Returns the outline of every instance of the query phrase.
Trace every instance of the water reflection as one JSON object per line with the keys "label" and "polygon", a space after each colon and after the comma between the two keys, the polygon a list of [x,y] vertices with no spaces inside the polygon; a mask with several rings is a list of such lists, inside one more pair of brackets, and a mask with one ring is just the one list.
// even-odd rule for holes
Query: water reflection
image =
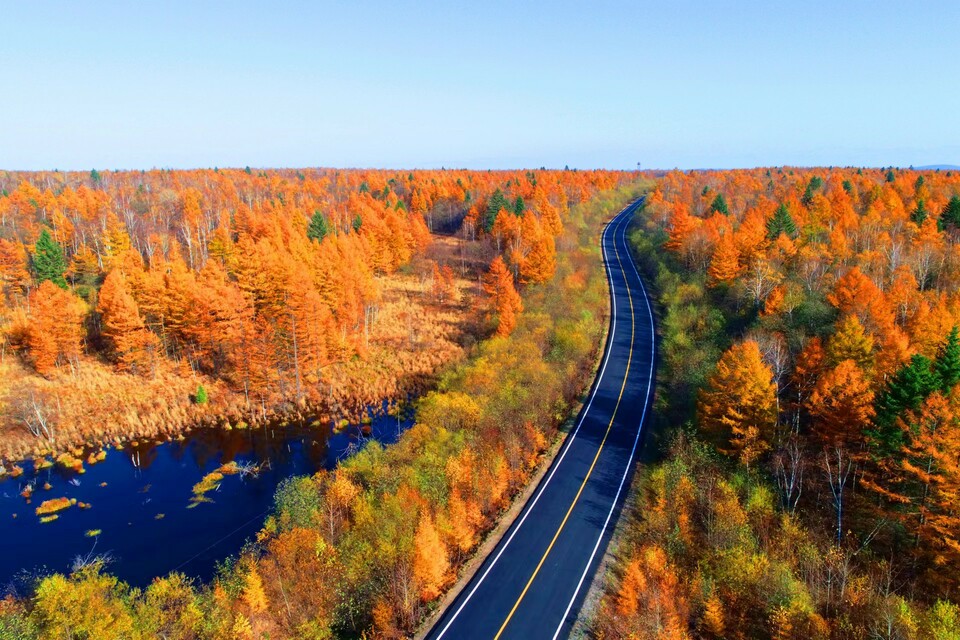
{"label": "water reflection", "polygon": [[[114,559],[108,570],[135,585],[144,586],[154,577],[175,570],[206,580],[212,575],[216,562],[239,551],[246,539],[257,531],[271,507],[274,490],[285,478],[335,467],[338,459],[362,447],[369,437],[391,444],[411,421],[381,412],[367,427],[352,426],[335,433],[331,425],[273,425],[256,429],[199,429],[169,443],[143,440],[110,450],[102,462],[86,466],[83,475],[59,465],[34,471],[31,462],[25,463],[22,477],[0,479],[0,535],[4,541],[4,553],[0,555],[0,584],[16,585],[16,577],[69,569],[75,557],[108,552]],[[261,472],[255,477],[240,474],[225,477],[209,496],[212,501],[189,509],[192,487],[207,473],[228,462],[258,465]],[[34,512],[43,501],[60,497],[72,498],[91,505],[87,511],[73,506],[59,513],[57,519],[44,525]],[[20,494],[29,485],[35,486],[29,505]],[[98,530],[100,534],[89,538],[87,533]]]}

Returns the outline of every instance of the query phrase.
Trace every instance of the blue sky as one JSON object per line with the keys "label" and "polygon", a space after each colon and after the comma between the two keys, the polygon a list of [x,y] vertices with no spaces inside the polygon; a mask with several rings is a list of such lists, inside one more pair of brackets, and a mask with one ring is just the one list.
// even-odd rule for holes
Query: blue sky
{"label": "blue sky", "polygon": [[0,169],[179,168],[220,166],[457,167],[482,168],[547,167],[682,168],[775,165],[916,165],[960,162],[960,2],[582,2],[331,2],[327,3],[221,2],[36,2],[7,3],[0,46]]}

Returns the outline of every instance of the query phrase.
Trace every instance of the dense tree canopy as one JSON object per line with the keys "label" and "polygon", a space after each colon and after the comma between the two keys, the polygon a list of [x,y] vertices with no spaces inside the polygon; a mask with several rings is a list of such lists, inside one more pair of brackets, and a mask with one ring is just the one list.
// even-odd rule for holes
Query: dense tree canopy
{"label": "dense tree canopy", "polygon": [[[717,464],[702,445],[681,439],[668,462],[646,474],[635,489],[637,520],[630,525],[596,628],[601,638],[676,637],[946,638],[960,632],[957,479],[960,468],[956,408],[960,379],[960,173],[939,171],[775,167],[755,170],[676,172],[663,174],[650,196],[633,241],[661,295],[661,417],[671,427],[689,421],[725,455]],[[696,413],[691,405],[691,390],[700,392]],[[640,582],[657,594],[637,593]]]}
{"label": "dense tree canopy", "polygon": [[[181,364],[221,380],[250,399],[265,401],[287,387],[309,396],[308,384],[326,365],[363,352],[382,297],[378,282],[425,253],[432,223],[456,231],[466,240],[489,237],[499,216],[506,221],[485,261],[502,252],[517,282],[534,285],[547,281],[555,270],[555,238],[564,230],[558,214],[598,191],[615,186],[625,175],[611,172],[488,172],[446,171],[399,174],[383,171],[215,171],[0,174],[0,261],[4,301],[13,327],[3,335],[13,347],[38,354],[40,330],[19,327],[15,310],[26,309],[31,288],[47,280],[87,301],[96,317],[84,323],[87,333],[79,343],[90,355],[100,355],[124,371],[153,376],[168,363]],[[31,359],[49,374],[51,359]],[[33,334],[32,346],[17,338]],[[32,312],[26,322],[40,321]]]}

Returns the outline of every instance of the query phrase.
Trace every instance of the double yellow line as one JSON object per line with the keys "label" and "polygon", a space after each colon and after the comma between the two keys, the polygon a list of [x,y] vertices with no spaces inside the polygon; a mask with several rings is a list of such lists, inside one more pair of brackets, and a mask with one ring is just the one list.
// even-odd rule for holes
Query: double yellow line
{"label": "double yellow line", "polygon": [[[634,306],[626,272],[623,266],[617,241],[617,227],[613,228],[614,251],[618,265],[624,280],[628,297],[631,320],[631,338],[627,364],[617,401],[603,438],[589,468],[587,473],[557,530],[527,583],[495,636],[493,640],[499,640],[542,567],[566,524],[582,493],[589,479],[600,456],[613,425],[622,399],[631,367],[633,350],[635,338],[635,321]],[[611,295],[615,295],[611,277]],[[615,336],[609,337],[612,341]]]}

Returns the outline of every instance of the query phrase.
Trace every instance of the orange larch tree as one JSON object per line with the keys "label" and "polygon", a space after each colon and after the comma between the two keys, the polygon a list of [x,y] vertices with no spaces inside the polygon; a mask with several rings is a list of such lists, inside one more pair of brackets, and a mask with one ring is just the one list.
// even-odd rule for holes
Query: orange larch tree
{"label": "orange larch tree", "polygon": [[652,640],[686,640],[691,637],[688,631],[689,605],[685,597],[676,570],[670,563],[665,551],[657,546],[650,546],[639,550],[626,566],[615,601],[618,626],[624,637]]}
{"label": "orange larch tree", "polygon": [[25,339],[28,357],[38,373],[48,376],[54,372],[57,366],[76,360],[81,353],[84,334],[83,321],[87,312],[87,305],[72,293],[63,290],[48,280],[32,291],[29,299],[30,310]]}
{"label": "orange larch tree", "polygon": [[421,515],[414,538],[414,546],[413,573],[422,601],[428,602],[437,598],[448,579],[449,565],[448,551],[440,538],[432,517],[429,513]]}
{"label": "orange larch tree", "polygon": [[159,339],[147,329],[140,315],[138,306],[129,290],[126,277],[121,270],[113,270],[108,274],[100,291],[97,309],[101,319],[101,330],[109,345],[109,354],[119,370],[142,374],[153,373],[159,349]]}
{"label": "orange larch tree", "polygon": [[777,420],[777,409],[776,386],[771,369],[765,364],[757,341],[747,340],[732,347],[723,354],[705,389],[701,391],[698,406],[701,425],[729,443],[730,449],[746,466],[770,448]]}
{"label": "orange larch tree", "polygon": [[490,298],[493,312],[496,316],[497,325],[496,334],[502,336],[509,335],[516,324],[516,315],[522,311],[522,301],[515,287],[513,277],[501,257],[497,256],[492,262],[488,271],[483,278],[483,286],[484,290]]}
{"label": "orange larch tree", "polygon": [[822,375],[807,400],[807,409],[814,418],[814,423],[817,436],[826,444],[844,444],[848,446],[856,444],[861,436],[862,426],[869,423],[874,414],[874,394],[863,372],[854,360],[845,359]]}
{"label": "orange larch tree", "polygon": [[[530,249],[520,266],[520,281],[525,284],[542,284],[552,277],[556,268],[556,251],[554,238],[537,223],[533,222],[529,225],[524,225],[530,239]],[[534,216],[525,216],[525,219],[535,220]]]}
{"label": "orange larch tree", "polygon": [[739,252],[733,238],[732,230],[728,230],[719,237],[708,270],[708,275],[713,286],[722,285],[730,285],[741,275],[742,271]]}

